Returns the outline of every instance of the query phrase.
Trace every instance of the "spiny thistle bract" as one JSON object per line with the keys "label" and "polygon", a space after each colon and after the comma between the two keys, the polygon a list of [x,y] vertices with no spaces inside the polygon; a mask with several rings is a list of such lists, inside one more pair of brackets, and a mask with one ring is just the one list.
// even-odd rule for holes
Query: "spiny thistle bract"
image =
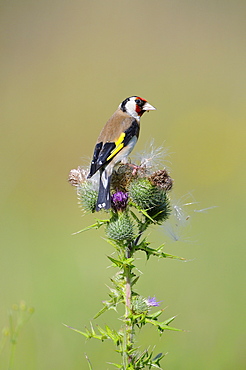
{"label": "spiny thistle bract", "polygon": [[132,299],[132,309],[135,314],[140,314],[146,312],[148,312],[149,307],[145,299],[142,297],[138,295]]}
{"label": "spiny thistle bract", "polygon": [[170,205],[168,197],[165,190],[159,187],[152,184],[148,178],[137,178],[132,181],[129,187],[129,196],[139,209],[145,210],[152,219],[157,222],[162,222],[167,219],[170,214]]}
{"label": "spiny thistle bract", "polygon": [[149,311],[151,307],[156,307],[160,306],[160,302],[157,302],[155,297],[150,298],[152,297],[145,298],[139,295],[137,295],[133,297],[132,302],[132,308],[134,312],[134,313],[139,314]]}
{"label": "spiny thistle bract", "polygon": [[84,211],[93,212],[91,213],[95,212],[98,193],[94,188],[93,184],[89,179],[81,184],[77,187],[77,191],[78,195],[79,203]]}
{"label": "spiny thistle bract", "polygon": [[79,166],[77,169],[72,169],[69,174],[68,181],[71,185],[76,187],[77,188],[77,192],[79,203],[79,204],[83,210],[84,211],[91,212],[95,212],[97,199],[98,195],[97,187],[97,183],[96,179],[90,179],[88,180],[87,178],[89,171],[88,169],[85,169]]}
{"label": "spiny thistle bract", "polygon": [[106,228],[106,233],[109,238],[114,240],[118,240],[121,241],[126,240],[130,241],[134,239],[135,234],[134,229],[134,225],[135,227],[133,220],[129,216],[127,212],[121,212],[113,215],[108,224]]}

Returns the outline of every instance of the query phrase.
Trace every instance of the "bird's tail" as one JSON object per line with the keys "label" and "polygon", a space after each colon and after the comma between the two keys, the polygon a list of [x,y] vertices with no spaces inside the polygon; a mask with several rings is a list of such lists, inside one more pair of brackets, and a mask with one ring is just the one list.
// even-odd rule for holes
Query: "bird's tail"
{"label": "bird's tail", "polygon": [[100,169],[100,175],[99,190],[97,202],[96,207],[96,211],[99,211],[103,209],[109,209],[111,208],[111,204],[110,185],[111,175],[108,175],[107,170],[103,169]]}

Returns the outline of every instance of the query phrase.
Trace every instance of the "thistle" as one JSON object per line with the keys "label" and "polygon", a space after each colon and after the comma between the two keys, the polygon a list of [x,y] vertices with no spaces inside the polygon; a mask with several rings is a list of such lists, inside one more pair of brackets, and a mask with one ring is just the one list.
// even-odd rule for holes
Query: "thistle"
{"label": "thistle", "polygon": [[98,194],[96,190],[94,188],[93,183],[89,180],[85,182],[78,186],[77,190],[78,200],[81,207],[84,211],[91,212],[95,212],[97,198]]}
{"label": "thistle", "polygon": [[125,212],[119,212],[121,213],[114,214],[111,218],[106,227],[106,233],[109,239],[120,241],[132,241],[134,238],[134,220]]}
{"label": "thistle", "polygon": [[170,206],[168,197],[166,191],[162,188],[153,184],[148,178],[139,178],[131,182],[129,189],[129,195],[133,203],[141,210],[146,212],[147,216],[158,223],[162,222],[169,217],[170,211]]}
{"label": "thistle", "polygon": [[[144,298],[135,291],[135,286],[139,279],[138,272],[135,266],[135,252],[140,251],[144,252],[147,259],[151,257],[179,259],[183,258],[164,253],[161,246],[156,249],[151,248],[147,239],[142,236],[145,231],[151,224],[163,224],[169,217],[172,211],[169,196],[173,181],[165,168],[156,170],[156,164],[152,169],[151,164],[155,155],[152,148],[151,158],[141,158],[140,166],[130,163],[117,165],[114,169],[111,182],[111,210],[104,212],[106,219],[97,221],[92,225],[81,231],[98,228],[104,226],[107,238],[111,245],[115,248],[116,254],[108,257],[112,265],[120,270],[111,279],[112,286],[109,293],[109,299],[104,301],[102,309],[95,315],[95,319],[109,309],[117,310],[118,305],[124,305],[125,312],[121,320],[122,324],[118,331],[107,326],[105,328],[97,326],[97,332],[92,324],[90,329],[83,331],[69,327],[87,338],[94,338],[102,341],[109,339],[115,344],[117,352],[121,355],[121,363],[113,365],[122,370],[135,370],[156,368],[161,370],[160,361],[164,356],[160,353],[155,355],[147,350],[141,352],[135,347],[136,333],[136,328],[140,329],[145,325],[153,325],[161,335],[166,330],[179,330],[170,325],[175,316],[163,321],[157,320],[163,312],[162,308],[152,313],[155,308],[159,307],[161,302],[157,302],[155,297]],[[96,180],[86,179],[88,171],[80,168],[72,170],[69,176],[69,182],[76,187],[80,205],[85,212],[94,212],[98,194],[98,184]],[[161,149],[158,148],[158,156]]]}
{"label": "thistle", "polygon": [[117,212],[117,211],[121,211],[121,212],[125,210],[127,206],[128,200],[128,193],[125,193],[121,191],[118,191],[112,195],[112,199],[111,203],[113,210]]}

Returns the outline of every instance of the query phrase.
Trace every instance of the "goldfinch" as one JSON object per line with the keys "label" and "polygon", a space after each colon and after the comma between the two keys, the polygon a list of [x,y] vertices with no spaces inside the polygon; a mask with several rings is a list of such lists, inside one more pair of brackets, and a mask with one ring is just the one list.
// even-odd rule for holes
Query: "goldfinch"
{"label": "goldfinch", "polygon": [[119,162],[126,162],[128,156],[133,149],[138,139],[140,127],[140,119],[144,112],[156,109],[145,100],[135,95],[124,100],[103,128],[98,138],[95,148],[88,178],[90,178],[99,170],[100,174],[99,189],[96,207],[96,211],[100,211],[102,209],[108,209],[111,207],[110,184],[111,177],[115,164]]}

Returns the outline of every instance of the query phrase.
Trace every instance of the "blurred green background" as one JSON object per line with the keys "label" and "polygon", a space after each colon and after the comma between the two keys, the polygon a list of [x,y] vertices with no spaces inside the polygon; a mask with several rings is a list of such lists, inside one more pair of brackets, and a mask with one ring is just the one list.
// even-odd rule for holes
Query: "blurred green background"
{"label": "blurred green background", "polygon": [[[113,272],[106,257],[113,250],[103,239],[104,233],[100,230],[72,236],[71,234],[92,223],[94,216],[83,216],[77,205],[75,190],[66,181],[70,169],[89,163],[99,131],[123,99],[136,93],[158,108],[142,118],[140,139],[133,153],[141,152],[151,137],[157,145],[164,145],[170,153],[167,164],[175,181],[172,198],[180,204],[196,200],[194,207],[183,206],[190,219],[187,227],[178,229],[178,241],[174,242],[163,228],[153,228],[149,237],[154,248],[165,241],[165,252],[186,257],[190,262],[166,260],[145,262],[145,255],[139,255],[139,267],[144,272],[137,291],[146,296],[156,296],[167,309],[162,319],[178,314],[175,325],[188,331],[183,333],[167,332],[160,339],[155,330],[144,328],[138,343],[143,346],[156,345],[156,352],[169,352],[162,364],[164,369],[225,370],[246,369],[245,270],[245,181],[246,63],[246,4],[244,0],[213,0],[91,1],[79,0],[7,1],[1,0],[0,5],[1,147],[1,182],[0,328],[8,324],[7,310],[24,299],[27,305],[35,307],[35,314],[22,331],[18,342],[14,369],[60,369],[88,369],[84,354],[89,356],[95,369],[110,369],[106,362],[119,360],[111,343],[85,342],[84,338],[64,327],[62,322],[82,330],[101,307],[101,301],[107,298],[107,285]],[[116,313],[111,312],[99,318],[98,323],[119,327]],[[0,358],[0,369],[7,369],[8,347]],[[213,206],[218,206],[206,212],[193,211]]]}

